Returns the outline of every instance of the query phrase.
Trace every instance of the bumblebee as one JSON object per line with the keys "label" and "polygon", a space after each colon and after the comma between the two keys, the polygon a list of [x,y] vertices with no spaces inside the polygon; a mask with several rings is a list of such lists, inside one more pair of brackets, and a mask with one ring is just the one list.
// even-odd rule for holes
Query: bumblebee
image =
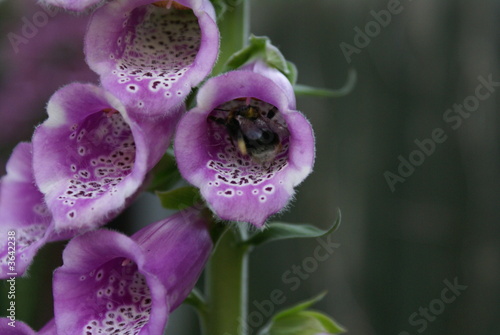
{"label": "bumblebee", "polygon": [[276,116],[278,112],[277,108],[273,106],[267,113],[263,111],[258,107],[254,105],[246,105],[229,110],[219,109],[215,110],[223,111],[228,113],[226,118],[219,118],[209,115],[209,119],[225,126],[232,141],[235,146],[242,155],[251,157],[254,162],[263,164],[273,161],[276,156],[280,151],[282,147],[281,143],[284,136],[288,134],[287,128],[276,120]]}

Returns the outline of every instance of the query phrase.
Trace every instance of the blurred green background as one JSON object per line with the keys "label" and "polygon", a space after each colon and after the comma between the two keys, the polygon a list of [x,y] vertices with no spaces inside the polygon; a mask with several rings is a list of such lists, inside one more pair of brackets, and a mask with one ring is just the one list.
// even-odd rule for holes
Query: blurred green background
{"label": "blurred green background", "polygon": [[[319,242],[315,240],[294,240],[262,246],[251,255],[250,276],[250,312],[259,311],[256,305],[269,298],[272,291],[280,288],[287,300],[276,310],[326,290],[330,293],[315,307],[330,314],[353,334],[373,335],[436,334],[498,334],[497,318],[500,313],[500,184],[499,106],[500,87],[492,87],[493,92],[469,113],[447,112],[455,105],[474,102],[479,75],[499,83],[500,2],[492,0],[403,0],[395,8],[396,0],[252,0],[252,32],[257,35],[267,35],[299,69],[299,83],[336,89],[344,84],[349,67],[357,70],[358,81],[354,91],[346,97],[336,99],[298,97],[298,108],[306,114],[315,129],[317,148],[316,171],[300,186],[292,208],[278,220],[311,223],[326,229],[335,219],[338,207],[342,212],[342,224],[331,240],[339,245],[327,260],[311,262]],[[29,140],[35,124],[44,119],[44,104],[58,87],[73,80],[95,81],[95,76],[84,67],[81,41],[87,18],[59,13],[15,54],[7,36],[9,32],[20,32],[23,20],[41,9],[31,0],[0,0],[0,54],[0,121],[1,154],[4,161],[19,140]],[[19,280],[18,317],[37,329],[51,317],[50,268],[58,264],[62,243],[44,248],[31,271],[31,278]],[[136,205],[120,216],[114,226],[123,227],[124,222],[145,224],[166,216],[153,197],[143,196]],[[168,333],[191,334],[197,330],[195,315],[189,307],[181,307],[170,320]],[[401,160],[418,160],[413,172],[401,177],[391,188],[386,179],[387,171],[397,175]],[[445,134],[430,155],[414,153],[420,150],[415,142],[430,139],[437,128]],[[384,27],[374,18],[389,8],[398,11]],[[468,286],[454,294],[449,291],[442,297],[447,282]],[[66,32],[56,29],[56,22],[71,22],[74,31]],[[347,61],[340,44],[357,48]],[[363,46],[358,30],[370,29]],[[298,287],[285,279],[300,277]],[[51,42],[56,51],[44,51]],[[302,267],[302,274],[294,273],[295,266]],[[6,295],[1,291],[2,311]],[[446,116],[455,118],[453,122],[443,120]]]}

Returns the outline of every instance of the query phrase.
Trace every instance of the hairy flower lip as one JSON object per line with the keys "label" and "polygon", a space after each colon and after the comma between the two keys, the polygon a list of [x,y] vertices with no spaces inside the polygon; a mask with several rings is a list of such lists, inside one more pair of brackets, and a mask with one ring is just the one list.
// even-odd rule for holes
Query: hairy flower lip
{"label": "hairy flower lip", "polygon": [[[155,119],[138,117],[133,109],[127,109],[109,93],[98,87],[91,84],[72,83],[62,88],[53,95],[47,106],[49,118],[35,130],[33,138],[33,159],[35,180],[40,190],[45,196],[45,200],[54,217],[55,229],[59,231],[68,229],[87,230],[100,226],[119,213],[137,193],[147,173],[161,157],[166,150],[181,110],[175,110],[169,118]],[[105,112],[111,109],[118,112]]]}
{"label": "hairy flower lip", "polygon": [[[87,62],[92,70],[100,75],[102,85],[116,96],[127,106],[139,107],[138,112],[149,115],[164,115],[169,113],[170,109],[181,104],[190,92],[192,87],[196,86],[210,73],[218,55],[219,39],[219,34],[215,19],[215,11],[209,0],[177,0],[178,5],[190,8],[198,21],[200,32],[199,49],[192,63],[184,64],[185,73],[172,72],[171,66],[177,66],[179,59],[158,58],[149,54],[145,44],[139,49],[136,41],[137,29],[142,29],[145,21],[143,17],[139,18],[135,16],[129,19],[138,21],[133,23],[134,30],[129,28],[126,32],[123,26],[131,12],[145,5],[153,5],[154,1],[148,0],[114,0],[95,11],[91,19],[85,39],[85,51]],[[119,64],[135,60],[129,57],[133,53],[149,59],[140,66],[130,64],[120,70]],[[169,42],[158,46],[158,52],[167,52],[161,48],[168,45],[181,53],[186,42]],[[166,37],[159,28],[155,26],[156,34],[161,37]],[[158,65],[161,60],[168,61],[166,65]],[[132,34],[132,39],[127,41],[126,34]],[[174,78],[173,74],[178,74],[182,77]]]}
{"label": "hairy flower lip", "polygon": [[[55,317],[58,333],[65,334],[76,334],[78,329],[83,330],[88,320],[82,317],[92,318],[92,305],[86,300],[86,308],[82,310],[74,305],[74,300],[79,295],[78,281],[72,279],[78,276],[84,276],[93,271],[96,267],[101,266],[117,258],[129,259],[136,264],[140,272],[144,274],[153,300],[154,309],[152,308],[148,324],[152,334],[163,332],[163,326],[167,321],[168,306],[164,298],[166,293],[158,278],[143,269],[146,258],[140,247],[130,238],[119,233],[105,230],[97,230],[81,235],[70,241],[63,253],[63,259],[64,265],[55,271],[53,287],[54,295],[54,307]],[[89,292],[85,292],[88,300]]]}
{"label": "hairy flower lip", "polygon": [[257,73],[269,78],[272,78],[273,82],[283,90],[288,100],[288,108],[292,110],[296,110],[296,100],[294,91],[293,87],[288,79],[281,72],[274,68],[269,67],[264,61],[260,60],[256,60],[242,66],[239,70],[251,71],[252,72]]}
{"label": "hairy flower lip", "polygon": [[[197,106],[184,115],[178,125],[174,147],[180,172],[187,181],[198,187],[209,206],[220,219],[230,221],[249,222],[258,227],[262,226],[270,215],[280,212],[286,205],[294,194],[294,187],[301,183],[312,170],[314,162],[314,136],[310,124],[302,114],[294,109],[295,101],[290,89],[283,88],[272,80],[283,75],[276,70],[265,71],[266,75],[248,70],[237,70],[209,79],[199,91],[197,97]],[[268,181],[255,180],[246,184],[232,185],[226,181],[218,183],[217,178],[224,179],[207,165],[221,154],[226,155],[224,151],[217,152],[207,134],[209,127],[207,121],[208,115],[218,106],[226,102],[247,97],[257,99],[274,106],[278,109],[285,120],[289,131],[289,147],[285,166],[273,168]],[[232,168],[230,162],[220,168],[239,174],[243,168]]]}
{"label": "hairy flower lip", "polygon": [[[0,278],[7,278],[13,276],[23,276],[37,252],[45,243],[69,238],[73,236],[75,232],[69,231],[55,233],[54,228],[54,223],[50,212],[44,203],[43,195],[34,184],[32,165],[32,144],[23,142],[16,146],[7,164],[7,174],[1,178],[0,185],[0,235],[5,237],[0,243]],[[14,241],[16,249],[16,259],[14,269],[9,266],[8,260],[10,243]]]}
{"label": "hairy flower lip", "polygon": [[[133,265],[146,282],[151,300],[149,320],[140,331],[150,334],[162,334],[169,315],[186,297],[194,286],[211,252],[212,244],[207,223],[197,209],[190,208],[177,213],[170,217],[147,226],[130,237],[117,232],[106,230],[96,230],[79,236],[70,241],[63,253],[64,265],[55,271],[54,282],[55,317],[59,334],[78,334],[88,322],[98,317],[101,323],[106,316],[95,316],[105,303],[108,312],[118,311],[132,303],[123,298],[120,303],[115,290],[122,288],[131,294],[135,279],[123,275],[122,270]],[[140,302],[131,300],[137,307]],[[108,307],[108,301],[116,305]],[[90,298],[97,293],[97,298]]]}

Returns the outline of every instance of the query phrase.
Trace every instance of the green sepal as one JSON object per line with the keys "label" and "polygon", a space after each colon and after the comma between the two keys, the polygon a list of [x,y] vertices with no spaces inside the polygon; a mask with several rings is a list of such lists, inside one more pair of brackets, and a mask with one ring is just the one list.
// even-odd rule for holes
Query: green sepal
{"label": "green sepal", "polygon": [[160,199],[162,206],[167,209],[180,210],[193,206],[201,201],[201,197],[197,188],[191,186],[183,187],[168,191],[156,192],[156,194]]}
{"label": "green sepal", "polygon": [[291,83],[292,85],[296,85],[297,80],[298,76],[298,70],[295,64],[289,61],[287,61],[287,68],[288,74],[285,74]]}
{"label": "green sepal", "polygon": [[330,317],[323,313],[315,311],[307,310],[309,308],[314,304],[322,299],[327,294],[324,292],[309,300],[277,313],[263,329],[261,329],[258,335],[306,335],[329,334],[338,334],[343,333],[347,330],[343,327]]}
{"label": "green sepal", "polygon": [[285,75],[293,85],[297,79],[297,70],[294,64],[286,60],[285,58],[278,48],[272,44],[269,38],[265,36],[259,37],[260,36],[251,35],[249,39],[249,45],[232,55],[225,64],[223,72],[225,72],[237,69],[246,64],[254,60],[261,59],[269,66],[277,69]]}
{"label": "green sepal", "polygon": [[334,90],[327,89],[321,88],[317,88],[305,85],[297,84],[294,85],[294,91],[296,95],[305,95],[323,97],[341,97],[346,95],[350,93],[354,88],[356,84],[357,80],[357,74],[356,70],[352,68],[348,70],[348,74],[347,79],[344,85],[340,89]]}
{"label": "green sepal", "polygon": [[253,245],[255,246],[274,241],[295,238],[316,238],[326,236],[337,230],[341,221],[341,213],[339,209],[337,218],[331,227],[327,230],[323,230],[308,224],[294,224],[278,222],[269,223],[265,230],[258,232],[254,234],[241,243],[248,245]]}
{"label": "green sepal", "polygon": [[152,178],[150,182],[148,187],[148,191],[152,192],[161,190],[161,191],[170,189],[178,182],[182,179],[180,172],[178,170],[174,156],[171,152],[167,152],[162,158],[155,166],[151,172]]}

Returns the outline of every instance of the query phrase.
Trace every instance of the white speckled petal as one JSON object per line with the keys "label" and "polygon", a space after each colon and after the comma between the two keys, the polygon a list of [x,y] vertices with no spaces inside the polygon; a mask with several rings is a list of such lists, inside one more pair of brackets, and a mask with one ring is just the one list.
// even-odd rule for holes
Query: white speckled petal
{"label": "white speckled petal", "polygon": [[[58,234],[54,233],[54,225],[51,214],[44,202],[43,195],[35,185],[32,169],[31,143],[20,143],[15,148],[7,164],[7,175],[1,178],[0,187],[0,235],[2,239],[0,243],[0,278],[4,279],[14,276],[23,276],[38,250],[47,242],[69,238],[74,234],[69,231]],[[10,252],[15,248],[15,256]]]}
{"label": "white speckled petal", "polygon": [[199,212],[193,209],[187,209],[161,221],[148,225],[131,237],[113,231],[99,230],[86,233],[71,240],[63,253],[64,265],[55,271],[53,284],[54,292],[55,319],[59,334],[163,334],[169,314],[183,301],[193,288],[211,252],[212,244],[206,221],[199,216]]}
{"label": "white speckled petal", "polygon": [[127,106],[138,107],[139,112],[150,115],[168,115],[172,108],[182,103],[193,87],[197,85],[210,73],[218,54],[219,36],[213,8],[209,0],[179,0],[175,3],[186,7],[179,10],[177,5],[169,8],[159,5],[168,1],[154,3],[150,0],[114,0],[96,11],[91,20],[85,42],[85,51],[88,64],[101,78],[102,85],[116,96]]}
{"label": "white speckled petal", "polygon": [[[189,111],[180,121],[175,138],[175,151],[179,169],[184,178],[194,185],[200,188],[201,193],[212,210],[223,220],[249,222],[259,227],[263,225],[269,216],[282,210],[290,200],[294,193],[294,187],[301,183],[312,170],[314,159],[314,137],[311,126],[305,117],[299,112],[289,108],[296,103],[291,91],[282,87],[285,82],[279,80],[280,86],[274,82],[276,72],[265,70],[266,75],[248,70],[230,72],[208,80],[199,91],[197,98],[197,107]],[[250,107],[259,112],[259,116],[251,121],[241,115]],[[268,133],[270,139],[267,144],[261,140],[265,139],[256,134],[263,131]],[[246,151],[241,149],[237,136],[244,138]],[[250,137],[256,135],[257,140]]]}
{"label": "white speckled petal", "polygon": [[170,117],[158,119],[138,118],[132,109],[126,109],[113,97],[95,85],[74,83],[64,87],[55,93],[48,103],[49,118],[37,128],[33,137],[33,159],[35,180],[39,188],[44,195],[46,203],[54,218],[56,230],[74,229],[83,230],[95,228],[105,223],[118,214],[138,191],[146,175],[166,151],[181,110],[172,111]]}

